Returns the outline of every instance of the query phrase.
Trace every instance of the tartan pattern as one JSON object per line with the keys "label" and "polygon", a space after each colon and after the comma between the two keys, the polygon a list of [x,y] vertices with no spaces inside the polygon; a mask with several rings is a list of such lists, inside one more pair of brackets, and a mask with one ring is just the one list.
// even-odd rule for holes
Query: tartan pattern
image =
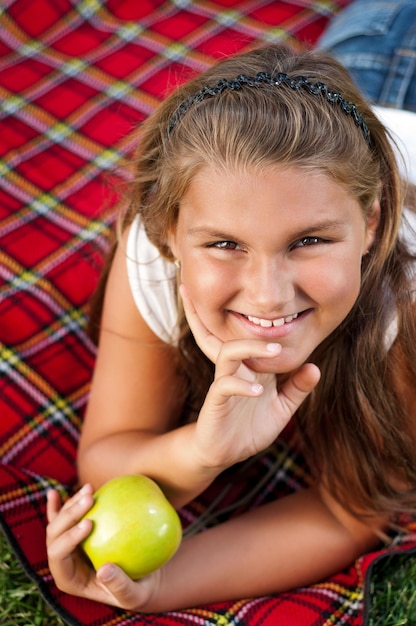
{"label": "tartan pattern", "polygon": [[[75,453],[96,352],[85,331],[88,302],[96,284],[114,220],[117,186],[125,180],[124,160],[133,147],[129,131],[144,119],[175,84],[208,67],[217,57],[276,40],[312,45],[331,17],[351,0],[289,0],[282,2],[263,0],[142,0],[59,0],[1,0],[0,5],[0,449],[0,524],[24,567],[45,598],[69,624],[101,625],[152,624],[171,626],[183,624],[319,626],[336,625],[358,626],[363,620],[363,585],[366,572],[380,552],[364,556],[348,570],[318,585],[275,596],[220,604],[155,616],[133,614],[58,592],[48,571],[45,548],[45,493],[52,484],[66,497],[76,486]],[[226,473],[201,497],[181,512],[184,528],[195,531],[309,483],[294,440],[286,447],[282,442],[255,461],[243,475],[238,467]],[[397,541],[397,551],[416,546],[415,529],[409,524],[409,533]],[[219,497],[216,511],[210,511],[210,502]]]}

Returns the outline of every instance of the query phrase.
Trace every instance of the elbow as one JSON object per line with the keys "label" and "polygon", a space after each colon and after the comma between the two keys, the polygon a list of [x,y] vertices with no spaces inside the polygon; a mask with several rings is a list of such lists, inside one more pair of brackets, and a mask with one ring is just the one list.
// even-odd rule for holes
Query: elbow
{"label": "elbow", "polygon": [[78,478],[81,485],[88,483],[92,483],[95,489],[96,487],[95,482],[90,470],[88,460],[88,454],[84,451],[78,451],[76,461],[76,466]]}
{"label": "elbow", "polygon": [[321,486],[319,490],[321,499],[328,512],[339,527],[349,540],[355,558],[376,548],[386,537],[385,532],[388,525],[388,518],[384,517],[368,515],[357,516],[347,510],[338,502]]}
{"label": "elbow", "polygon": [[109,479],[108,473],[108,458],[107,461],[107,473],[105,470],[105,464],[106,455],[99,452],[94,444],[88,447],[80,446],[77,453],[76,465],[78,478],[81,485],[88,483],[92,485],[95,491],[97,489]]}

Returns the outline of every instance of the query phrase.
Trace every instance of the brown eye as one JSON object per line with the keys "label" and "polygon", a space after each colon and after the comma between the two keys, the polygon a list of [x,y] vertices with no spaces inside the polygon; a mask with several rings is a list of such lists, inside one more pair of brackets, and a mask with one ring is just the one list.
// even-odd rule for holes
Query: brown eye
{"label": "brown eye", "polygon": [[310,236],[303,238],[297,242],[295,243],[294,247],[304,247],[316,245],[324,242],[324,240],[318,237]]}
{"label": "brown eye", "polygon": [[226,250],[234,250],[238,249],[239,246],[240,245],[233,241],[219,241],[214,243],[209,247],[219,248],[217,249]]}

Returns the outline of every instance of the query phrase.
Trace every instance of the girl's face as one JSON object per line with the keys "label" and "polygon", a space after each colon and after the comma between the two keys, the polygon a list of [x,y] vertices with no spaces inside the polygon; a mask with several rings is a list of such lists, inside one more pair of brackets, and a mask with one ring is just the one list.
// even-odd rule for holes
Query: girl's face
{"label": "girl's face", "polygon": [[375,202],[371,216],[365,221],[359,203],[321,171],[307,171],[295,166],[285,167],[276,165],[264,168],[261,173],[250,170],[224,172],[214,168],[204,168],[194,179],[180,206],[179,219],[169,242],[173,253],[181,262],[182,280],[203,324],[221,340],[260,338],[267,342],[279,342],[283,351],[273,360],[250,359],[249,366],[258,371],[286,373],[298,368],[321,342],[340,324],[354,305],[360,290],[361,260],[373,242],[378,223],[379,205]]}

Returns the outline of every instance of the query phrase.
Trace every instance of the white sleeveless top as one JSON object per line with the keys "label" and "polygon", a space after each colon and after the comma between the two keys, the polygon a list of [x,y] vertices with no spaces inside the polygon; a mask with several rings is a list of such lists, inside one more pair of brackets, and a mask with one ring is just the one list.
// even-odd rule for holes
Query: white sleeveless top
{"label": "white sleeveless top", "polygon": [[127,266],[128,278],[134,300],[143,318],[155,334],[165,342],[176,344],[178,337],[178,311],[176,289],[176,269],[173,263],[169,262],[161,256],[159,251],[149,240],[138,215],[131,224],[127,242]]}
{"label": "white sleeveless top", "polygon": [[[138,215],[130,227],[127,243],[127,266],[128,278],[134,300],[143,318],[155,334],[164,341],[176,345],[178,338],[178,313],[176,287],[176,269],[174,264],[163,258],[156,247],[149,240]],[[390,129],[398,144],[402,158],[398,156],[399,165],[402,176],[416,185],[416,113],[394,109],[374,107],[374,110],[386,127]],[[416,252],[416,214],[405,210],[405,218],[402,231],[404,237],[412,249]],[[386,331],[386,347],[391,346],[397,334],[397,320],[395,317]]]}

